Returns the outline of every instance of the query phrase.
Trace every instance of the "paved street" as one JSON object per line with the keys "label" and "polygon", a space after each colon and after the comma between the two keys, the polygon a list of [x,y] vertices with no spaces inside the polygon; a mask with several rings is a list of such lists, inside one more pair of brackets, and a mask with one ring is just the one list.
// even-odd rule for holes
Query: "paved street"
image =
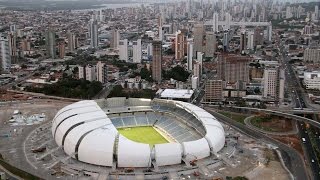
{"label": "paved street", "polygon": [[265,141],[266,143],[270,143],[276,145],[279,149],[281,152],[281,154],[286,165],[292,174],[293,174],[294,178],[299,180],[301,179],[305,180],[306,179],[310,179],[307,175],[304,165],[303,159],[299,153],[290,147],[259,132],[253,130],[240,123],[239,123],[216,112],[211,108],[206,106],[205,109],[212,114],[221,121],[246,134],[249,136],[254,138],[258,140]]}

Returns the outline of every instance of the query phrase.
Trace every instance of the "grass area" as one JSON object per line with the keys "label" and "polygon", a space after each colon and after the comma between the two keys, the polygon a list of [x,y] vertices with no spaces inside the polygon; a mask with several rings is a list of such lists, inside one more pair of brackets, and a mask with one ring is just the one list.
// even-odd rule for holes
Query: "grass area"
{"label": "grass area", "polygon": [[152,147],[155,143],[156,144],[168,143],[168,141],[152,127],[150,126],[146,126],[144,127],[139,127],[123,128],[119,128],[118,130],[120,134],[133,141],[143,143],[148,144]]}
{"label": "grass area", "polygon": [[29,173],[15,167],[11,165],[5,161],[3,159],[1,153],[0,156],[0,162],[1,166],[2,166],[7,170],[11,172],[13,174],[27,180],[39,180],[42,179]]}
{"label": "grass area", "polygon": [[250,120],[251,124],[263,130],[273,132],[284,132],[292,130],[292,125],[289,121],[288,123],[289,120],[284,120],[278,119],[281,117],[270,115],[266,116],[256,116],[254,117]]}
{"label": "grass area", "polygon": [[278,132],[277,131],[271,128],[260,125],[264,122],[269,122],[273,119],[270,117],[264,117],[256,116],[254,117],[250,120],[251,124],[263,130],[274,132]]}
{"label": "grass area", "polygon": [[240,123],[245,124],[244,121],[245,118],[247,117],[249,117],[243,114],[235,113],[224,111],[219,111],[219,113],[236,121]]}

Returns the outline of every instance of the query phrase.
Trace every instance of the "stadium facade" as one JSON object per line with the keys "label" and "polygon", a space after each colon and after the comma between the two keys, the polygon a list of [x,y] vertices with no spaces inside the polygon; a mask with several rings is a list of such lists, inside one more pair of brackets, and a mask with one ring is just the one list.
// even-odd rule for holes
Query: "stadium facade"
{"label": "stadium facade", "polygon": [[[195,159],[199,160],[210,156],[218,152],[224,147],[225,141],[225,135],[223,127],[214,116],[199,107],[189,103],[179,101],[158,99],[116,98],[108,98],[110,99],[92,100],[86,100],[77,102],[67,106],[58,111],[53,120],[52,125],[52,134],[57,145],[61,147],[65,153],[79,161],[95,165],[103,166],[132,167],[152,167],[155,163],[160,166],[180,164],[186,160],[191,161]],[[172,139],[169,143],[151,145],[132,141],[117,132],[117,128],[130,127],[136,127],[139,126],[153,126]]]}

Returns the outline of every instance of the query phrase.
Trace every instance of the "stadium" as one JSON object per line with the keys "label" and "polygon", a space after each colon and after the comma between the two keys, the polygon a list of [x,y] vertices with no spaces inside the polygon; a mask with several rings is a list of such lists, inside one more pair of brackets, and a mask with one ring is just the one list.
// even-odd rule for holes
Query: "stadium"
{"label": "stadium", "polygon": [[225,134],[223,126],[219,123],[215,117],[201,108],[192,104],[180,101],[157,99],[146,99],[130,98],[128,99],[122,98],[114,98],[95,100],[86,100],[77,102],[67,106],[58,111],[52,122],[52,135],[55,142],[68,156],[77,161],[85,164],[103,167],[109,167],[113,169],[124,168],[145,168],[149,170],[153,168],[157,171],[163,167],[167,167],[192,166],[195,161],[204,160],[208,164],[212,163],[212,157],[218,153],[225,145]]}

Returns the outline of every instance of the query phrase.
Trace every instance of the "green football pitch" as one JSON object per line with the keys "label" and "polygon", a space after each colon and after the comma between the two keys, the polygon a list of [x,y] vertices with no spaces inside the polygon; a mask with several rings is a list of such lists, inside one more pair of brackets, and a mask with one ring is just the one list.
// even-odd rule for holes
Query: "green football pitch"
{"label": "green football pitch", "polygon": [[134,141],[151,145],[152,147],[155,143],[156,144],[168,143],[168,141],[152,127],[148,126],[145,127],[138,127],[122,128],[118,128],[119,133],[126,137],[127,138],[133,141]]}

